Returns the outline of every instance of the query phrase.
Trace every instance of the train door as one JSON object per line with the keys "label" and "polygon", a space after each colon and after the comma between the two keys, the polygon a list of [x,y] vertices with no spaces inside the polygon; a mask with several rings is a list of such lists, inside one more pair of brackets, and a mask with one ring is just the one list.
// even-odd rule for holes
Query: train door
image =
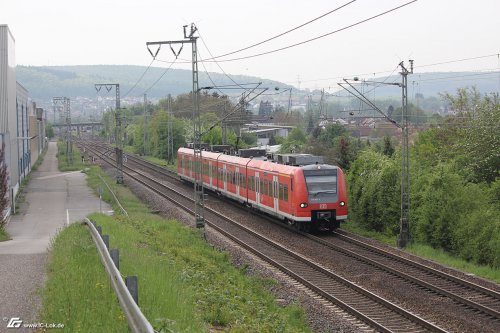
{"label": "train door", "polygon": [[257,172],[255,172],[255,184],[256,202],[259,206],[260,204],[260,182],[259,173]]}
{"label": "train door", "polygon": [[209,161],[208,168],[209,181],[209,185],[213,187],[214,186],[214,182],[213,167],[212,165],[213,161]]}
{"label": "train door", "polygon": [[227,180],[228,182],[227,175],[227,171],[226,164],[224,164],[223,167],[223,184],[224,184],[223,188],[226,193],[227,191]]}
{"label": "train door", "polygon": [[277,212],[279,211],[278,191],[278,177],[277,175],[273,175],[273,192],[272,194],[274,202],[274,211]]}
{"label": "train door", "polygon": [[233,178],[235,181],[236,192],[235,192],[238,197],[240,196],[240,184],[239,169],[240,168],[236,167],[234,173],[235,171],[234,178]]}

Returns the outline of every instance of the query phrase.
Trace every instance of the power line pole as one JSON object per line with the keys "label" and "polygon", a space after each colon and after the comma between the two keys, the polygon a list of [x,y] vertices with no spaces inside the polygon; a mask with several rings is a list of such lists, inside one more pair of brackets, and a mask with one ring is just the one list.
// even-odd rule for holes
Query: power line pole
{"label": "power line pole", "polygon": [[[224,121],[224,122],[221,123],[222,131],[222,144],[225,145],[227,144],[227,137],[228,123]],[[226,116],[228,111],[227,108],[227,100],[224,100],[223,108],[223,112],[224,118]]]}
{"label": "power line pole", "polygon": [[173,164],[174,155],[173,142],[173,120],[172,103],[172,99],[170,93],[167,98],[167,110],[168,114],[167,129],[167,159],[169,164]]}
{"label": "power line pole", "polygon": [[[55,111],[57,107],[59,114],[59,130],[61,137],[65,142],[66,146],[66,158],[67,164],[72,164],[73,160],[72,155],[71,128],[70,99],[67,97],[53,97],[54,113],[54,126],[55,124]],[[65,125],[66,132],[62,134],[63,130],[63,118],[65,121]],[[57,105],[61,101],[61,106]]]}
{"label": "power line pole", "polygon": [[410,239],[410,233],[409,229],[410,219],[410,172],[409,149],[409,129],[408,100],[408,86],[407,75],[413,73],[413,60],[409,60],[410,64],[410,71],[405,67],[403,62],[400,63],[402,79],[402,146],[401,196],[401,208],[400,231],[397,243],[398,247],[403,248],[406,246]]}
{"label": "power line pole", "polygon": [[148,127],[147,114],[147,96],[145,92],[144,97],[144,120],[143,139],[143,154],[146,155],[147,155],[148,130],[147,125]]}
{"label": "power line pole", "polygon": [[[396,83],[373,82],[377,84],[396,85],[402,88],[402,118],[400,124],[386,114],[364,95],[363,91],[356,89],[348,80],[344,79],[345,83],[353,90],[350,90],[341,83],[338,84],[344,89],[360,100],[360,103],[365,103],[381,114],[383,117],[396,126],[401,129],[402,133],[401,143],[402,149],[401,174],[401,202],[400,233],[397,242],[397,246],[401,248],[406,246],[410,239],[410,232],[409,228],[410,222],[410,170],[409,147],[409,125],[408,102],[408,89],[407,78],[408,74],[413,74],[413,60],[409,60],[410,64],[410,71],[405,67],[403,62],[400,63],[402,79],[402,84]],[[356,77],[353,81],[359,81]],[[364,80],[363,85],[367,82]]]}
{"label": "power line pole", "polygon": [[[203,228],[205,224],[204,213],[204,194],[202,168],[202,156],[200,140],[201,140],[201,127],[199,107],[199,88],[198,73],[197,50],[197,36],[195,36],[197,29],[195,25],[191,23],[189,31],[187,25],[184,26],[184,40],[170,41],[148,42],[146,44],[151,55],[155,58],[160,50],[161,45],[168,44],[176,57],[177,58],[182,50],[184,44],[190,43],[192,47],[192,91],[193,111],[192,115],[193,119],[193,124],[194,178],[194,190],[195,212],[195,223],[197,228]],[[149,48],[150,45],[159,45],[157,50],[154,55]],[[173,50],[172,45],[181,43],[181,48],[177,52]]]}
{"label": "power line pole", "polygon": [[321,122],[321,120],[326,120],[327,117],[326,114],[325,106],[324,101],[324,96],[325,92],[324,91],[324,87],[321,91],[321,95],[319,109],[319,122]]}
{"label": "power line pole", "polygon": [[115,140],[116,148],[115,146],[116,166],[116,180],[117,184],[123,184],[123,145],[122,122],[120,102],[120,89],[119,84],[116,83],[112,84],[95,84],[95,88],[98,93],[103,86],[109,93],[115,86],[115,100],[116,104],[115,109]]}

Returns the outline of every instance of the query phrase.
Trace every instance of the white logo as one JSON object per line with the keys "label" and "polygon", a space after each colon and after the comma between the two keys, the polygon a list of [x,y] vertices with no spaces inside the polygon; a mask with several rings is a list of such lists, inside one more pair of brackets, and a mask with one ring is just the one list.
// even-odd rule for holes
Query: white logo
{"label": "white logo", "polygon": [[19,319],[21,318],[16,317],[12,317],[9,321],[7,325],[7,328],[19,328],[21,326],[22,322],[23,321]]}

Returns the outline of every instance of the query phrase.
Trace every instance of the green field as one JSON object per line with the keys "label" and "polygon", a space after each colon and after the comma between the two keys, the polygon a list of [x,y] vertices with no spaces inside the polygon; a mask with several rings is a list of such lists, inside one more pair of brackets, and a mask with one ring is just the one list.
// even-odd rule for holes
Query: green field
{"label": "green field", "polygon": [[[190,229],[175,221],[168,221],[149,213],[147,208],[124,187],[116,185],[112,179],[106,177],[108,182],[115,190],[130,217],[118,215],[112,217],[94,213],[91,217],[101,226],[104,234],[110,234],[110,248],[120,248],[120,270],[123,275],[137,275],[139,283],[139,304],[143,312],[158,332],[310,332],[303,309],[295,304],[284,307],[277,304],[269,290],[277,283],[271,280],[247,275],[246,268],[233,267],[228,253],[216,251],[206,243],[198,230]],[[53,243],[47,285],[42,291],[43,305],[40,321],[64,323],[70,332],[125,332],[127,324],[119,308],[86,227],[80,224],[74,224],[61,232]],[[101,184],[97,174],[100,170],[93,166],[89,171],[89,186],[95,189]],[[111,198],[105,191],[104,199]]]}

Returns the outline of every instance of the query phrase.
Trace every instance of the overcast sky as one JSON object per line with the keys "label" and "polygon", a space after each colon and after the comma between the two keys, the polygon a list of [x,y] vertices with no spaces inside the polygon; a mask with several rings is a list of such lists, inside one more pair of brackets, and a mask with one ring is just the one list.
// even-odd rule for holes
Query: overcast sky
{"label": "overcast sky", "polygon": [[[16,61],[18,65],[66,65],[115,64],[150,65],[152,58],[145,45],[147,41],[183,40],[183,25],[194,22],[199,30],[199,58],[203,59],[231,52],[268,39],[344,5],[351,0],[316,0],[306,1],[284,0],[225,1],[109,0],[0,0],[0,24],[8,24],[16,41]],[[277,80],[297,86],[300,79],[301,88],[330,88],[341,78],[362,74],[365,78],[390,74],[401,60],[415,59],[415,72],[478,70],[499,71],[500,61],[496,55],[500,52],[500,0],[419,0],[402,8],[369,21],[305,44],[270,54],[242,60],[200,64],[198,70],[250,75]],[[343,8],[297,30],[256,47],[217,60],[228,60],[258,54],[287,46],[332,32],[409,2],[397,0],[357,0]],[[190,65],[181,63],[191,57],[190,46],[186,44],[173,68],[190,69]],[[166,44],[160,51],[157,59],[167,61],[176,59]],[[433,66],[420,66],[475,57],[482,58]],[[168,62],[154,61],[153,66],[168,67]]]}

